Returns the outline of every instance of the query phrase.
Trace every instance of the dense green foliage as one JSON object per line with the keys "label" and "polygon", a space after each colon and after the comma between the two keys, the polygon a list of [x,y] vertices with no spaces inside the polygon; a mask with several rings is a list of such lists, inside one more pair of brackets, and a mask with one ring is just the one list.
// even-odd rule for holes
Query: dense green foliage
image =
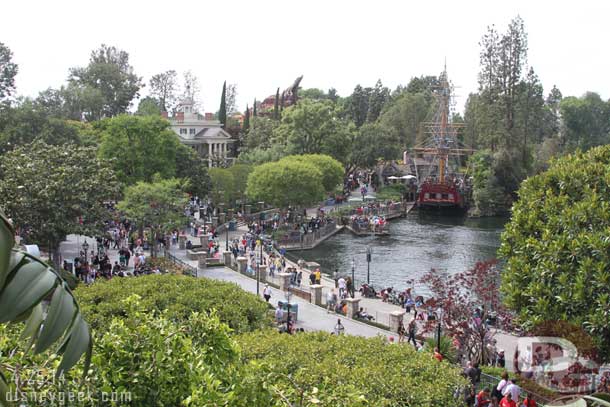
{"label": "dense green foliage", "polygon": [[349,160],[352,168],[374,168],[380,160],[393,160],[398,158],[401,152],[399,146],[400,145],[397,133],[393,128],[384,125],[375,123],[376,124],[365,124],[356,132],[352,144],[351,154]]}
{"label": "dense green foliage", "polygon": [[341,119],[338,108],[330,101],[315,101],[308,99],[304,99],[297,104],[286,109],[282,113],[282,119],[279,126],[274,132],[274,140],[285,146],[288,153],[297,154],[326,154],[340,161],[344,160],[349,151],[350,129],[349,122]]}
{"label": "dense green foliage", "polygon": [[287,156],[278,161],[268,163],[255,167],[248,178],[246,192],[250,199],[270,203],[278,207],[314,205],[324,198],[324,192],[330,193],[335,190],[337,186],[342,184],[343,178],[343,168],[340,162],[326,155],[318,154],[304,154]]}
{"label": "dense green foliage", "polygon": [[92,51],[89,63],[86,67],[72,68],[70,72],[69,82],[72,89],[81,90],[96,95],[94,104],[84,103],[81,111],[88,114],[93,119],[100,119],[106,117],[111,117],[127,112],[133,99],[138,97],[140,89],[143,85],[141,78],[134,73],[133,68],[129,63],[129,54],[112,46],[102,44],[100,48]]}
{"label": "dense green foliage", "polygon": [[[270,322],[266,303],[232,284],[188,277],[164,275],[133,278],[120,278],[79,287],[75,293],[84,313],[92,322],[95,337],[92,362],[87,379],[82,383],[76,380],[82,372],[80,366],[68,375],[65,382],[53,381],[49,368],[59,363],[54,355],[45,364],[46,355],[32,355],[25,352],[17,327],[0,325],[0,364],[7,362],[18,366],[21,377],[36,375],[36,380],[18,382],[19,390],[26,393],[43,392],[66,395],[70,392],[84,391],[89,395],[85,401],[71,404],[77,406],[94,404],[111,405],[102,399],[115,390],[118,405],[147,406],[154,405],[229,406],[285,406],[287,401],[295,405],[350,406],[365,405],[398,406],[454,405],[453,395],[455,388],[463,384],[458,369],[444,362],[439,364],[429,353],[417,353],[409,346],[391,345],[380,338],[370,339],[346,336],[337,337],[326,333],[283,335],[265,328]],[[12,369],[7,372],[10,380],[17,372]]]}
{"label": "dense green foliage", "polygon": [[256,362],[263,370],[268,372],[268,379],[276,391],[294,405],[355,406],[373,405],[378,406],[442,406],[454,405],[453,392],[464,381],[459,376],[459,369],[445,362],[439,363],[428,353],[416,352],[411,346],[393,345],[380,338],[368,339],[355,336],[336,336],[325,333],[299,334],[290,337],[272,332],[255,332],[240,337],[238,341],[242,349],[242,358],[246,361]]}
{"label": "dense green foliage", "polygon": [[175,70],[169,70],[152,76],[149,83],[150,93],[152,97],[156,100],[161,111],[169,112],[173,109],[176,101],[177,81],[177,74]]}
{"label": "dense green foliage", "polygon": [[118,183],[112,169],[104,162],[96,158],[94,149],[72,145],[51,146],[40,142],[35,142],[0,156],[0,195],[12,198],[4,201],[0,205],[5,212],[26,237],[28,242],[34,242],[55,249],[67,234],[76,233],[91,235],[101,233],[105,221],[108,217],[108,212],[102,203],[117,197],[119,190]]}
{"label": "dense green foliage", "polygon": [[192,312],[207,312],[215,308],[219,319],[237,332],[244,332],[267,326],[267,306],[253,295],[246,293],[233,284],[204,279],[195,279],[188,277],[163,275],[132,278],[115,278],[109,281],[100,281],[93,285],[79,287],[75,292],[77,298],[87,319],[95,330],[106,328],[113,317],[129,318],[120,302],[135,293],[143,298],[139,301],[143,307],[154,314],[167,309],[167,317],[176,321],[185,321]]}
{"label": "dense green foliage", "polygon": [[101,143],[99,149],[99,155],[101,159],[109,160],[121,182],[126,185],[130,185],[139,181],[151,182],[155,174],[159,174],[164,178],[173,178],[176,174],[176,151],[181,147],[177,136],[169,127],[169,122],[158,116],[132,116],[122,115],[108,120],[105,124]]}
{"label": "dense green foliage", "polygon": [[395,184],[393,185],[389,185],[384,187],[380,189],[376,192],[376,198],[381,201],[388,200],[392,200],[397,201],[401,200],[402,196],[406,191],[406,186],[403,184]]}
{"label": "dense green foliage", "polygon": [[0,42],[0,101],[6,97],[11,95],[15,87],[14,83],[14,79],[18,71],[18,66],[12,60],[12,52],[5,44]]}
{"label": "dense green foliage", "polygon": [[502,243],[499,253],[507,261],[501,283],[508,305],[518,312],[519,316],[524,323],[531,326],[544,321],[567,320],[583,326],[597,341],[605,358],[610,358],[610,272],[607,267],[610,262],[610,208],[607,198],[610,193],[610,146],[594,148],[586,153],[576,153],[557,160],[547,171],[526,180],[519,190],[520,199],[514,206],[511,220],[502,236]]}
{"label": "dense green foliage", "polygon": [[194,196],[205,197],[211,190],[211,183],[208,171],[208,163],[202,157],[198,155],[196,151],[190,147],[179,143],[176,150],[175,161],[176,173],[176,177],[188,181],[184,188],[186,192]]}
{"label": "dense green foliage", "polygon": [[505,210],[507,197],[495,174],[494,167],[494,156],[489,149],[477,151],[470,159],[470,163],[473,169],[473,206],[470,212],[478,216],[492,216]]}
{"label": "dense green foliage", "polygon": [[118,204],[116,208],[132,220],[143,226],[153,228],[157,237],[161,236],[163,232],[167,233],[184,225],[187,219],[184,215],[184,210],[188,201],[188,196],[184,191],[185,188],[182,181],[175,179],[164,180],[160,179],[150,183],[140,182],[125,189],[123,198]]}
{"label": "dense green foliage", "polygon": [[[15,242],[14,238],[15,232],[8,219],[0,211],[0,333],[4,330],[5,324],[25,321],[19,341],[27,344],[25,349],[29,350],[33,347],[35,353],[39,354],[52,346],[60,345],[55,351],[57,363],[56,370],[51,373],[58,377],[67,372],[78,362],[82,355],[86,354],[83,371],[87,372],[91,354],[91,335],[88,325],[83,319],[78,304],[68,286],[61,278],[59,274],[40,259],[30,255],[19,249],[14,248]],[[0,369],[0,405],[4,405],[9,399],[10,390],[8,382]],[[0,335],[0,362],[4,357],[2,335]],[[0,363],[4,370],[5,363]],[[61,354],[61,362],[57,356]]]}
{"label": "dense green foliage", "polygon": [[325,192],[329,193],[335,190],[337,186],[342,184],[343,178],[343,168],[340,162],[326,155],[318,154],[306,154],[302,155],[293,155],[283,158],[282,161],[289,161],[293,160],[312,164],[319,170],[322,175],[321,181]]}
{"label": "dense green foliage", "polygon": [[277,207],[284,208],[291,206],[305,206],[315,204],[324,199],[324,188],[322,184],[322,173],[314,164],[297,160],[284,160],[263,164],[254,168],[248,179],[246,193],[251,200],[269,203]]}
{"label": "dense green foliage", "polygon": [[227,116],[226,95],[226,80],[223,84],[223,86],[221,96],[220,106],[218,114],[218,119],[223,126],[226,126],[227,122]]}

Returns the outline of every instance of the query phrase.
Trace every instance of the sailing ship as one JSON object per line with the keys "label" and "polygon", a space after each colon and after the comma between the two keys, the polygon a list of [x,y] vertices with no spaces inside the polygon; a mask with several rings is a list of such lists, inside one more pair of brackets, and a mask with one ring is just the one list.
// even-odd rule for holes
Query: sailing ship
{"label": "sailing ship", "polygon": [[438,86],[434,88],[433,92],[437,105],[433,121],[423,123],[424,132],[426,137],[424,141],[410,150],[405,156],[410,158],[411,166],[417,177],[418,185],[416,200],[418,208],[442,208],[464,210],[468,208],[471,188],[469,179],[460,171],[462,157],[471,154],[473,150],[463,145],[458,138],[458,130],[464,126],[460,123],[453,123],[451,119],[451,104],[452,88],[448,80],[446,67],[439,77]]}

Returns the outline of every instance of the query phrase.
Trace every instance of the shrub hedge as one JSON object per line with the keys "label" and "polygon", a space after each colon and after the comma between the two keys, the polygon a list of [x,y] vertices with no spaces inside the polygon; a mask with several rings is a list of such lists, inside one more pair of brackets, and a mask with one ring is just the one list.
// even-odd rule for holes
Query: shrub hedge
{"label": "shrub hedge", "polygon": [[460,375],[460,368],[445,362],[438,362],[428,352],[416,352],[411,345],[389,344],[382,338],[366,338],[354,336],[337,336],[326,333],[301,333],[291,336],[268,330],[245,334],[235,337],[241,348],[244,362],[257,363],[267,374],[267,379],[277,391],[293,405],[354,406],[450,406],[461,405],[460,401],[454,399],[454,391],[467,383]]}
{"label": "shrub hedge", "polygon": [[150,275],[130,278],[116,278],[106,281],[100,280],[89,286],[81,285],[74,291],[85,318],[94,330],[108,328],[113,317],[129,317],[120,302],[133,294],[140,295],[143,307],[156,313],[167,309],[167,318],[178,321],[185,321],[192,312],[206,313],[215,309],[220,320],[225,323],[237,333],[246,332],[267,326],[271,323],[268,316],[266,303],[258,299],[255,295],[245,292],[235,284],[206,279],[174,275]]}

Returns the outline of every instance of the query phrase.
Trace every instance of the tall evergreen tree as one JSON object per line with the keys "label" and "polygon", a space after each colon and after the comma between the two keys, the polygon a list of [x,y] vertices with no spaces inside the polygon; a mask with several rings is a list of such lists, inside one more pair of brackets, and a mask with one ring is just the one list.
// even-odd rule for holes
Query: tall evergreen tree
{"label": "tall evergreen tree", "polygon": [[389,100],[390,92],[388,88],[383,86],[380,78],[376,83],[369,97],[368,110],[366,120],[366,122],[371,123],[375,122],[380,115],[383,109]]}
{"label": "tall evergreen tree", "polygon": [[273,116],[275,120],[279,120],[279,86],[277,89],[275,98],[274,103],[274,116]]}
{"label": "tall evergreen tree", "polygon": [[226,80],[223,84],[220,106],[219,111],[219,120],[224,128],[226,124],[227,115],[226,104]]}
{"label": "tall evergreen tree", "polygon": [[256,99],[254,99],[253,112],[253,117],[257,117],[257,104]]}
{"label": "tall evergreen tree", "polygon": [[242,128],[244,134],[248,132],[250,125],[250,111],[248,105],[247,105],[245,113],[245,115]]}

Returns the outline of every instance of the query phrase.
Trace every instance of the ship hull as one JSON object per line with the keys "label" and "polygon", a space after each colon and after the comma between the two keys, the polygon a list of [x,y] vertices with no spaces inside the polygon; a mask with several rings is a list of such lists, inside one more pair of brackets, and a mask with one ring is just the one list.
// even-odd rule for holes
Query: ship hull
{"label": "ship hull", "polygon": [[417,203],[419,208],[424,209],[437,209],[458,210],[463,211],[467,209],[467,203],[463,194],[455,185],[427,182],[422,185],[418,194],[418,198]]}

